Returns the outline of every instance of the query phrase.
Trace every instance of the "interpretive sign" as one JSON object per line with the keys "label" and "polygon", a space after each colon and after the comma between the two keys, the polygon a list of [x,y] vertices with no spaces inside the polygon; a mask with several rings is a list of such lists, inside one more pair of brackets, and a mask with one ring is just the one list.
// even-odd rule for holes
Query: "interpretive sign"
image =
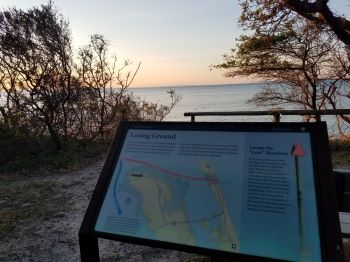
{"label": "interpretive sign", "polygon": [[[119,128],[80,232],[82,246],[87,246],[90,250],[95,245],[94,238],[101,237],[141,244],[177,249],[215,256],[237,257],[243,260],[326,261],[330,253],[334,258],[342,256],[339,226],[335,204],[329,202],[335,200],[335,192],[331,190],[323,191],[322,183],[326,182],[330,188],[331,170],[325,124],[208,123],[164,123],[124,122]],[[325,225],[331,228],[332,232],[324,229]],[[326,213],[320,208],[329,208]],[[82,258],[87,257],[82,250]],[[98,248],[95,254],[98,260]]]}

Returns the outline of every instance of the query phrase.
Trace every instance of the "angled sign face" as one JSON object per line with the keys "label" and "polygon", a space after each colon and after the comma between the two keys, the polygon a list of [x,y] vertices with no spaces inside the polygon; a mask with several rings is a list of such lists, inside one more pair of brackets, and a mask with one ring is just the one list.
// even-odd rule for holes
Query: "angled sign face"
{"label": "angled sign face", "polygon": [[324,239],[323,224],[332,220],[334,232],[338,232],[337,222],[329,218],[324,218],[320,208],[322,204],[322,188],[315,186],[323,182],[318,177],[319,170],[316,164],[320,156],[315,154],[315,126],[310,125],[239,123],[162,123],[129,122],[121,124],[94,195],[95,201],[89,208],[91,213],[86,230],[96,237],[110,238],[115,240],[181,250],[203,254],[236,257],[245,260],[320,261],[329,253],[328,248],[333,248],[333,254],[338,247],[328,243],[329,239]]}

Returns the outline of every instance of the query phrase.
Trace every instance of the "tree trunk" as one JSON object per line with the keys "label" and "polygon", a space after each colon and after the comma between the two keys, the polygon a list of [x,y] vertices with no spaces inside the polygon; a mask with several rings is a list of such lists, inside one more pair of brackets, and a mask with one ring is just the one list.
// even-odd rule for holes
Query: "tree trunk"
{"label": "tree trunk", "polygon": [[61,143],[59,134],[56,132],[52,126],[48,125],[48,130],[50,134],[50,137],[55,146],[55,147],[57,150],[61,150],[62,149],[62,145]]}

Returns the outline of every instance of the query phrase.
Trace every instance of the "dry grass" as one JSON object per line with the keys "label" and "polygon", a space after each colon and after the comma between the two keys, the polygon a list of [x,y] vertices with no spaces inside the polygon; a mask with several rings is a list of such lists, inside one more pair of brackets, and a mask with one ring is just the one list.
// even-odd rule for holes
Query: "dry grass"
{"label": "dry grass", "polygon": [[66,209],[69,202],[69,195],[61,193],[56,183],[50,181],[36,182],[28,181],[16,183],[2,181],[0,188],[1,193],[0,210],[0,238],[6,237],[14,231],[18,225],[26,222],[27,221],[43,221],[52,217],[58,214]]}
{"label": "dry grass", "polygon": [[350,140],[336,139],[330,141],[331,154],[332,158],[333,167],[341,167],[350,168]]}

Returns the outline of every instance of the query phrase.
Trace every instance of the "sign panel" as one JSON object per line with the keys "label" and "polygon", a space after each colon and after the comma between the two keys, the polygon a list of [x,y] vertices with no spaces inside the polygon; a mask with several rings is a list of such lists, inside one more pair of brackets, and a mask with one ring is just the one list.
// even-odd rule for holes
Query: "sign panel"
{"label": "sign panel", "polygon": [[291,261],[321,261],[321,251],[311,141],[309,132],[269,132],[209,130],[156,129],[141,125],[141,128],[131,126],[127,131],[118,157],[112,171],[111,178],[93,230],[97,232],[140,239],[152,240],[226,252],[244,254],[261,257]]}

